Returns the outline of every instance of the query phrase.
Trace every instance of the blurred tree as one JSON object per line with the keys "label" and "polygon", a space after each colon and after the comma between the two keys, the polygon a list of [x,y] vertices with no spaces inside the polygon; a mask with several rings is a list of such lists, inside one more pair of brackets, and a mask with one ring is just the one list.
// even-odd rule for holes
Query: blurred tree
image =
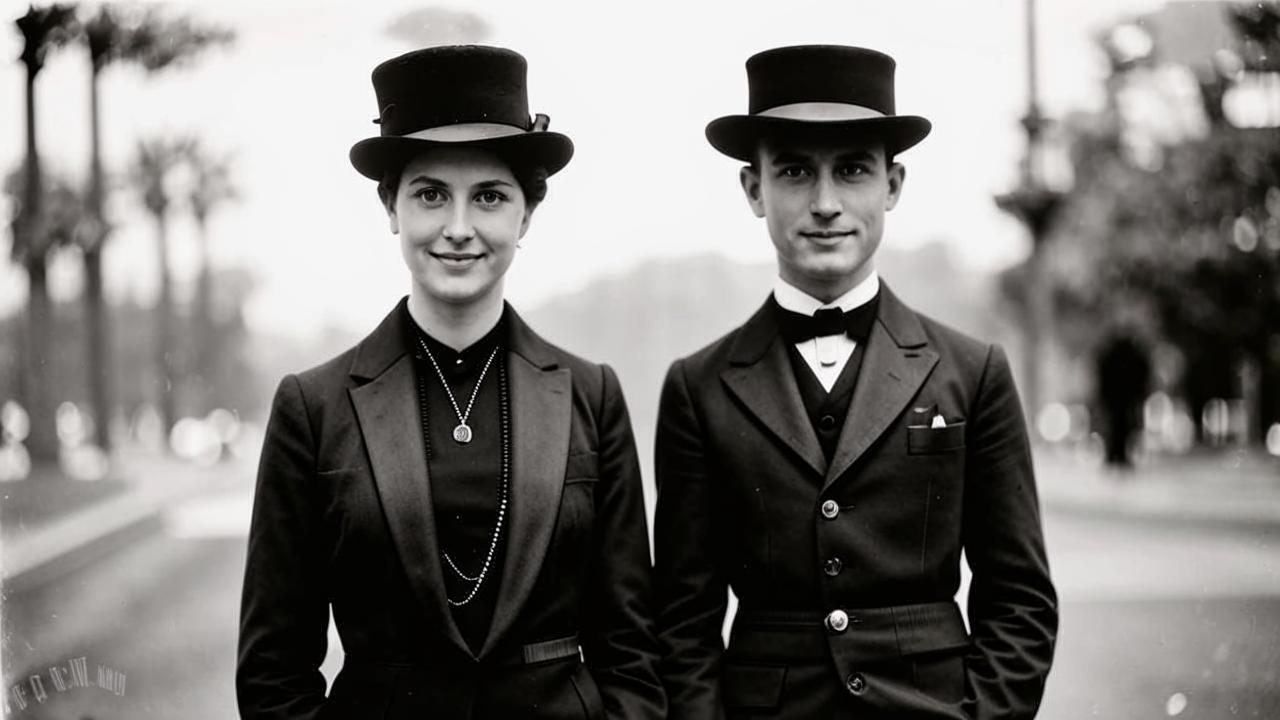
{"label": "blurred tree", "polygon": [[34,462],[56,461],[58,448],[54,414],[55,403],[45,366],[51,351],[51,305],[47,290],[47,257],[54,240],[50,227],[50,219],[42,206],[43,183],[37,144],[35,82],[49,51],[70,41],[76,30],[74,8],[68,5],[55,4],[40,9],[30,6],[27,12],[15,21],[24,41],[21,58],[26,70],[26,158],[23,169],[22,191],[12,221],[14,239],[12,256],[25,270],[28,280],[27,330],[24,346],[25,351],[22,390],[32,424],[26,446]]}
{"label": "blurred tree", "polygon": [[135,63],[152,73],[185,64],[211,46],[230,42],[235,36],[228,30],[212,26],[197,25],[187,18],[168,19],[160,15],[156,9],[105,4],[83,25],[91,63],[90,94],[91,161],[88,199],[93,221],[93,232],[87,236],[84,251],[86,283],[84,297],[88,315],[90,384],[93,415],[98,421],[96,443],[109,448],[108,422],[112,401],[108,317],[103,298],[102,254],[110,229],[103,212],[105,181],[101,158],[100,93],[102,72],[115,63]]}
{"label": "blurred tree", "polygon": [[[1261,47],[1256,56],[1269,63],[1280,56],[1280,2],[1225,7],[1239,45],[1215,53],[1214,73],[1195,72],[1205,129],[1167,141],[1153,141],[1134,129],[1115,98],[1129,82],[1149,82],[1150,75],[1131,79],[1127,74],[1142,71],[1142,59],[1121,55],[1115,46],[1104,44],[1113,70],[1107,86],[1113,99],[1101,114],[1073,116],[1068,123],[1076,181],[1053,232],[1051,252],[1060,328],[1068,347],[1095,348],[1117,328],[1138,322],[1180,350],[1186,362],[1180,387],[1199,426],[1203,407],[1210,398],[1244,397],[1248,404],[1250,440],[1260,441],[1269,423],[1280,419],[1280,157],[1280,132],[1275,128],[1234,127],[1223,110],[1223,99],[1242,80],[1249,61],[1229,62],[1240,47]],[[1016,272],[1007,281],[1017,286]]]}
{"label": "blurred tree", "polygon": [[[215,336],[217,330],[213,313],[213,281],[208,224],[210,216],[219,206],[238,197],[231,179],[229,157],[212,155],[197,139],[187,146],[184,160],[190,171],[190,183],[188,201],[197,227],[200,259],[197,284],[193,327],[196,331],[193,348],[195,377],[190,379],[196,383],[205,406],[209,405],[211,387],[209,383],[214,367],[213,359],[219,351]],[[213,408],[204,406],[205,411]]]}
{"label": "blurred tree", "polygon": [[169,181],[172,173],[188,156],[194,140],[187,138],[173,138],[159,137],[140,141],[137,146],[131,179],[147,210],[153,217],[156,227],[157,254],[159,269],[159,288],[156,306],[155,367],[156,372],[157,404],[166,438],[176,419],[174,394],[175,380],[176,347],[174,341],[174,306],[172,294],[172,280],[169,265],[168,214],[170,199]]}

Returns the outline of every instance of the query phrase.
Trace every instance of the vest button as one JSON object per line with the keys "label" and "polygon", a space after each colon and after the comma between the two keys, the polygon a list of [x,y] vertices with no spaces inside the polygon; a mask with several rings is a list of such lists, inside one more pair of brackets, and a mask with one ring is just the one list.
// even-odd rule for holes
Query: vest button
{"label": "vest button", "polygon": [[821,429],[824,430],[829,431],[834,429],[836,425],[836,419],[831,415],[825,415],[820,418],[819,423]]}
{"label": "vest button", "polygon": [[825,561],[824,566],[824,572],[829,576],[834,577],[840,574],[843,568],[843,561],[838,557],[833,557]]}
{"label": "vest button", "polygon": [[829,630],[833,633],[842,633],[847,629],[849,622],[848,615],[842,610],[837,609],[830,612],[826,618],[825,622]]}
{"label": "vest button", "polygon": [[867,684],[863,676],[856,672],[849,675],[846,681],[846,688],[852,695],[861,695],[866,691]]}
{"label": "vest button", "polygon": [[821,512],[823,517],[829,520],[835,519],[839,514],[840,510],[839,506],[834,500],[828,499],[821,504]]}

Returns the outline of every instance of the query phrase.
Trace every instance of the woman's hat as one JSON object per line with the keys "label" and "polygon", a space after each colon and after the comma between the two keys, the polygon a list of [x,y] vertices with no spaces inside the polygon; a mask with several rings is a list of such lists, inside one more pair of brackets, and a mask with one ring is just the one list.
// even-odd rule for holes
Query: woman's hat
{"label": "woman's hat", "polygon": [[350,149],[350,159],[355,169],[365,176],[380,181],[388,170],[399,168],[416,155],[432,147],[466,145],[489,149],[514,166],[542,168],[548,176],[562,169],[573,155],[573,143],[566,135],[546,131],[547,116],[539,115],[536,120],[529,116],[526,81],[527,65],[525,58],[516,52],[496,47],[465,45],[433,47],[410,52],[382,63],[373,70],[372,79],[379,107],[380,136],[361,140]]}
{"label": "woman's hat", "polygon": [[749,114],[720,117],[706,126],[706,137],[717,150],[731,157],[748,162],[755,161],[759,139],[772,135],[810,135],[814,133],[878,137],[884,140],[886,153],[895,154],[913,146],[929,134],[931,123],[923,117],[895,115],[894,90],[895,60],[883,53],[863,48],[827,45],[809,45],[771,49],[752,56],[746,63],[749,86]]}

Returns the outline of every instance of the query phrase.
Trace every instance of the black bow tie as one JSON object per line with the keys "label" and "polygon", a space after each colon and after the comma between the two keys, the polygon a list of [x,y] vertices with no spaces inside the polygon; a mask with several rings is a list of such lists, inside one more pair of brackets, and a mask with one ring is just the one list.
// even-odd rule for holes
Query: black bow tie
{"label": "black bow tie", "polygon": [[783,309],[778,305],[778,318],[781,334],[789,343],[793,344],[824,336],[846,334],[855,341],[865,341],[868,336],[875,317],[877,303],[873,300],[846,312],[833,308],[819,309],[812,315],[806,315]]}

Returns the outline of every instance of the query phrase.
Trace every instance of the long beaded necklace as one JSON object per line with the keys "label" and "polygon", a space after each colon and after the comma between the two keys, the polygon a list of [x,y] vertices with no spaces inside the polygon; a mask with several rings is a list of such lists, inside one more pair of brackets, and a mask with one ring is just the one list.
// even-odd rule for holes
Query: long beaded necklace
{"label": "long beaded necklace", "polygon": [[[499,542],[509,500],[511,444],[509,392],[506,371],[506,363],[500,361],[498,369],[500,392],[500,416],[502,455],[499,488],[499,503],[494,526],[485,559],[478,573],[473,576],[464,573],[447,552],[442,549],[441,554],[449,568],[462,580],[474,584],[461,600],[445,597],[450,606],[460,607],[468,604],[476,597],[491,569]],[[431,456],[428,420],[426,382],[419,382],[419,403],[425,450],[428,460]],[[477,382],[467,409],[468,418],[481,381],[497,353],[498,348],[494,348]],[[451,400],[453,399],[443,375],[424,341],[419,337],[419,342],[434,366]],[[453,439],[458,440],[456,428]],[[458,408],[454,402],[455,413]],[[471,438],[468,432],[467,442]]]}

